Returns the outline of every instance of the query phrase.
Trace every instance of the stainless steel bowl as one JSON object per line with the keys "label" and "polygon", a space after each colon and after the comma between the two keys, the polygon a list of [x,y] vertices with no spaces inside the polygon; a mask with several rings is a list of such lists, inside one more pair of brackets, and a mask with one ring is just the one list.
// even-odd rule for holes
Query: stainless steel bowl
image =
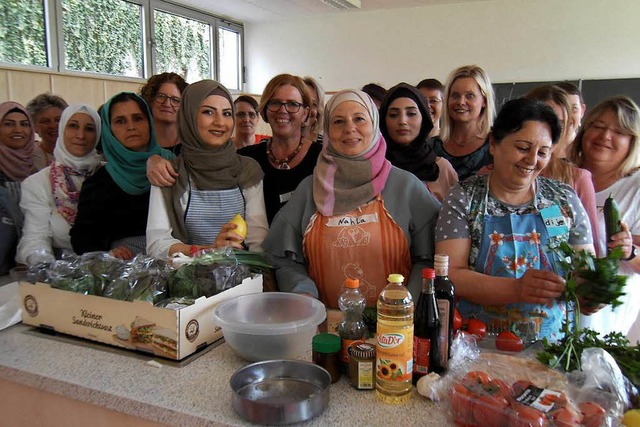
{"label": "stainless steel bowl", "polygon": [[236,413],[247,421],[260,424],[282,425],[306,421],[322,413],[329,404],[329,396],[330,374],[324,369],[317,365],[307,362],[295,360],[271,360],[251,364],[236,371],[230,379],[230,384],[233,391],[232,404]]}

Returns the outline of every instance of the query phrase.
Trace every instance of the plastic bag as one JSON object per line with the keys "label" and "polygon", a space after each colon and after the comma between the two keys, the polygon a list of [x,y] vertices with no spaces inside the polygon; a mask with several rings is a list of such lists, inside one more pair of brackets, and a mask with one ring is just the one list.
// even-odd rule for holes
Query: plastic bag
{"label": "plastic bag", "polygon": [[168,294],[167,282],[170,274],[173,269],[168,263],[143,255],[138,255],[131,260],[126,261],[113,257],[109,252],[91,252],[78,256],[66,254],[63,259],[35,264],[29,268],[28,281],[47,283],[56,288],[82,294],[101,296],[125,301],[142,300],[148,301],[153,303],[167,298]]}
{"label": "plastic bag", "polygon": [[[181,265],[169,278],[169,294],[171,298],[185,297],[190,298],[197,298],[201,296],[210,297],[238,285],[247,277],[251,276],[251,268],[247,265],[240,263],[236,254],[239,253],[246,257],[249,252],[245,251],[235,251],[230,247],[200,251],[191,263]],[[252,258],[259,255],[252,253]]]}
{"label": "plastic bag", "polygon": [[592,401],[597,403],[606,411],[606,426],[612,426],[620,425],[618,421],[627,409],[631,407],[630,391],[634,392],[634,388],[622,373],[616,362],[610,354],[601,348],[590,348],[583,350],[581,357],[582,371],[573,371],[567,375],[569,380],[571,397],[578,402]]}
{"label": "plastic bag", "polygon": [[618,415],[614,414],[607,418],[608,413],[600,404],[589,396],[577,397],[569,381],[562,373],[544,366],[526,353],[520,353],[516,356],[492,352],[480,352],[473,337],[458,336],[454,341],[452,348],[452,355],[446,375],[432,386],[433,394],[451,414],[452,419],[457,425],[474,426],[563,426],[569,425],[582,426],[610,426]]}

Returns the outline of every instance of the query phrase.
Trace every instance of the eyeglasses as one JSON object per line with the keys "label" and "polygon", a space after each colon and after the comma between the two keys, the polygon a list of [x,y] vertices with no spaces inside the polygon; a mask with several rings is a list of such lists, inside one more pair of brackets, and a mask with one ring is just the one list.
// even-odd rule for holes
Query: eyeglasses
{"label": "eyeglasses", "polygon": [[173,97],[160,93],[159,93],[154,96],[155,103],[156,102],[161,105],[165,103],[168,99],[170,101],[170,105],[174,107],[176,107],[180,105],[181,99],[178,97]]}
{"label": "eyeglasses", "polygon": [[429,105],[434,105],[438,104],[442,102],[442,100],[438,98],[430,98],[427,100]]}
{"label": "eyeglasses", "polygon": [[258,116],[257,115],[255,112],[238,112],[235,114],[236,118],[241,119],[247,118],[247,117],[253,120],[254,119]]}
{"label": "eyeglasses", "polygon": [[604,123],[600,122],[593,122],[589,124],[588,128],[592,128],[598,132],[605,132],[608,130],[612,131],[615,134],[621,136],[629,136],[632,134],[627,131],[619,127],[608,126]]}
{"label": "eyeglasses", "polygon": [[303,104],[295,101],[288,101],[284,102],[280,101],[269,101],[267,104],[267,109],[272,112],[276,112],[280,110],[283,105],[285,108],[286,112],[291,113],[295,113],[299,111]]}

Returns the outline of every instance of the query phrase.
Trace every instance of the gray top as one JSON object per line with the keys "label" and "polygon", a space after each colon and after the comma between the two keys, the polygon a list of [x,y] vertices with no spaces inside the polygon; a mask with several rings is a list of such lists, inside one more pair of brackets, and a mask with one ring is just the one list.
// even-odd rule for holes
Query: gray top
{"label": "gray top", "polygon": [[[488,175],[475,177],[454,185],[443,202],[441,213],[437,223],[436,236],[436,241],[471,238],[472,243],[468,262],[473,266],[477,257],[481,240],[484,234],[483,221],[485,208],[487,214],[499,216],[511,214],[525,214],[534,212],[536,208],[533,202],[518,206],[509,205],[494,197],[489,190],[486,204],[485,197],[487,190]],[[564,217],[568,220],[570,230],[568,243],[572,245],[585,245],[593,243],[589,219],[576,193],[569,185],[543,177],[537,177],[536,194],[538,208],[542,209],[557,203]]]}
{"label": "gray top", "polygon": [[[412,259],[412,271],[407,285],[416,302],[419,295],[422,281],[421,272],[422,268],[432,266],[434,254],[434,229],[440,204],[414,175],[393,166],[381,195],[388,213],[401,228],[406,236]],[[309,176],[301,182],[288,203],[280,211],[275,218],[268,234],[263,243],[263,249],[268,253],[275,268],[280,291],[306,293],[318,296],[316,285],[308,274],[308,268],[303,252],[303,235],[311,217],[316,211],[312,193],[313,176]]]}

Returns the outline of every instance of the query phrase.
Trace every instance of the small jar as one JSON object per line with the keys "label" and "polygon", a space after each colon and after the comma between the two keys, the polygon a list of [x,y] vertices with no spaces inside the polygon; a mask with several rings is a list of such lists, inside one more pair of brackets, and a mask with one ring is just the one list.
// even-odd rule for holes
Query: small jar
{"label": "small jar", "polygon": [[331,377],[331,384],[336,382],[341,378],[340,365],[340,357],[341,341],[339,336],[328,333],[322,333],[314,336],[312,342],[312,358],[314,363],[322,367],[328,371]]}
{"label": "small jar", "polygon": [[375,386],[375,359],[376,349],[374,345],[361,341],[352,344],[348,351],[350,356],[349,363],[349,376],[352,386],[357,389],[366,390],[372,390]]}

